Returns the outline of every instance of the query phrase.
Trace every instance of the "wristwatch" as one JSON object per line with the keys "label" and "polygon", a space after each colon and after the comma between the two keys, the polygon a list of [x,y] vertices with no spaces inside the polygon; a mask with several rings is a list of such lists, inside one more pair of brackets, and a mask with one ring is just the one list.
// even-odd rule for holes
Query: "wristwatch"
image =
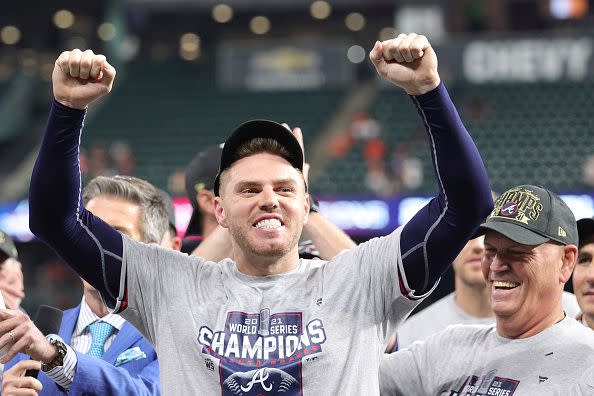
{"label": "wristwatch", "polygon": [[47,372],[58,366],[62,366],[67,352],[66,346],[59,336],[51,334],[46,337],[50,344],[56,347],[57,353],[56,357],[51,361],[47,363],[42,361],[41,365],[41,369],[43,372]]}

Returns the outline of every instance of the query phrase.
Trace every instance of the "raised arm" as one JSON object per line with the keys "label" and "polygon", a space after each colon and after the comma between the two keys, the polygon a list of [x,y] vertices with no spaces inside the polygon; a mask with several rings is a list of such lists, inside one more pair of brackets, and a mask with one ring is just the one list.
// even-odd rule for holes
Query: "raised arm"
{"label": "raised arm", "polygon": [[333,223],[328,220],[323,214],[315,212],[311,212],[307,223],[304,228],[304,232],[309,238],[319,253],[322,260],[329,260],[344,250],[350,249],[356,246],[356,243],[341,229]]}
{"label": "raised arm", "polygon": [[406,224],[401,235],[400,247],[403,266],[398,270],[404,272],[400,279],[406,280],[401,285],[402,292],[410,298],[417,298],[428,292],[450,264],[479,225],[492,209],[493,204],[486,170],[476,147],[464,126],[440,79],[437,69],[437,56],[425,36],[413,34],[401,34],[396,39],[376,43],[369,55],[379,75],[403,89],[410,95],[420,115],[429,139],[431,155],[437,178],[439,193]]}
{"label": "raised arm", "polygon": [[102,293],[108,305],[118,308],[120,281],[122,249],[122,238],[120,233],[85,209],[82,204],[79,159],[79,143],[86,109],[90,103],[110,92],[116,72],[103,55],[97,55],[90,51],[73,50],[62,53],[56,61],[52,77],[54,99],[39,154],[32,174],[29,199],[30,211],[30,230],[51,247],[79,274]]}

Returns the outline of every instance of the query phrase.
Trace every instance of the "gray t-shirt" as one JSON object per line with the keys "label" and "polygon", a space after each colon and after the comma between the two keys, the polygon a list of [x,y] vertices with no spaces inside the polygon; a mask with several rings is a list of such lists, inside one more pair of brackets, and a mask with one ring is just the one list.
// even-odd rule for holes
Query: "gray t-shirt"
{"label": "gray t-shirt", "polygon": [[[417,340],[423,340],[451,325],[460,324],[491,324],[496,322],[494,316],[481,318],[473,316],[467,313],[458,306],[455,301],[455,293],[451,293],[419,312],[410,316],[398,329],[397,335],[398,349],[402,349],[407,347]],[[563,292],[562,301],[563,308],[568,317],[576,318],[580,311],[576,297],[571,293],[567,292]]]}
{"label": "gray t-shirt", "polygon": [[401,227],[387,237],[377,238],[341,253],[329,262],[302,259],[296,269],[286,274],[263,277],[248,276],[239,272],[234,262],[228,259],[215,263],[169,250],[124,239],[124,265],[122,270],[126,277],[128,297],[126,309],[121,313],[155,346],[160,362],[162,393],[172,395],[190,394],[211,395],[301,394],[308,395],[356,393],[379,394],[378,370],[386,338],[420,301],[407,299],[401,293],[399,283],[407,284],[406,279],[398,279],[402,266],[399,245]]}
{"label": "gray t-shirt", "polygon": [[398,328],[397,335],[398,348],[402,349],[407,347],[417,340],[423,340],[451,325],[458,324],[491,324],[495,322],[495,317],[490,317],[480,318],[471,315],[462,310],[455,302],[455,293],[451,293],[437,301],[418,313],[412,315]]}
{"label": "gray t-shirt", "polygon": [[504,396],[527,396],[560,394],[564,388],[572,395],[578,389],[586,389],[593,382],[585,373],[586,369],[594,367],[594,333],[572,318],[567,318],[534,336],[523,339],[507,339],[498,335],[494,325],[454,325],[422,341],[415,342],[410,347],[384,357],[380,367],[380,383],[382,395],[430,396],[434,395],[453,396],[476,396],[481,395]]}

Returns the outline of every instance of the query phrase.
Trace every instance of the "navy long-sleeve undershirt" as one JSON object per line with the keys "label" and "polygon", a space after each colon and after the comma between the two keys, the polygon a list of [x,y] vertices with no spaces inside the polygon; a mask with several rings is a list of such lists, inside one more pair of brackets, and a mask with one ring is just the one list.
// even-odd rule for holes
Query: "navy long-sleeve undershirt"
{"label": "navy long-sleeve undershirt", "polygon": [[85,111],[68,108],[54,101],[51,108],[39,154],[32,173],[29,196],[30,218],[30,229],[39,238],[45,242],[73,268],[84,279],[102,293],[106,303],[110,306],[114,306],[120,289],[120,278],[122,261],[123,241],[120,233],[85,209],[82,202],[81,178],[79,162],[79,146]]}
{"label": "navy long-sleeve undershirt", "polygon": [[[439,194],[406,224],[401,236],[401,249],[406,282],[402,290],[413,298],[422,294],[441,276],[493,206],[486,171],[476,147],[463,125],[443,85],[433,91],[413,98],[429,136],[430,148],[438,180]],[[123,299],[118,294],[122,289],[121,273],[123,249],[122,237],[120,233],[85,209],[82,204],[81,181],[79,163],[79,146],[85,111],[68,108],[54,101],[50,113],[40,151],[32,174],[30,190],[30,230],[49,245],[82,277],[101,292],[108,306],[118,306]]]}
{"label": "navy long-sleeve undershirt", "polygon": [[466,130],[443,84],[440,84],[434,91],[412,98],[420,115],[429,139],[429,147],[436,175],[439,193],[404,226],[400,246],[408,287],[417,296],[428,291],[448,267],[493,208],[493,203],[487,173],[479,153],[472,139]]}

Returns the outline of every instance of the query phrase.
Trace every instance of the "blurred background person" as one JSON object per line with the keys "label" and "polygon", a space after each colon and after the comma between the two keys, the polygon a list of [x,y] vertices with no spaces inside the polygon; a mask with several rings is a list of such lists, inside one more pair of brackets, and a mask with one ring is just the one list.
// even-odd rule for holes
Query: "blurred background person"
{"label": "blurred background person", "polygon": [[182,246],[182,240],[178,235],[176,223],[176,218],[174,205],[171,196],[165,191],[159,189],[164,201],[166,208],[168,219],[168,227],[163,236],[162,240],[160,244],[161,246],[171,248],[171,249],[180,251]]}
{"label": "blurred background person", "polygon": [[481,264],[484,253],[484,236],[480,236],[469,241],[455,259],[452,265],[455,276],[454,292],[433,303],[422,311],[412,315],[401,325],[388,347],[388,351],[394,351],[405,348],[417,340],[422,340],[454,324],[492,324],[495,320],[490,301],[490,295],[481,268]]}
{"label": "blurred background person", "polygon": [[594,254],[594,218],[586,218],[578,220],[579,248],[577,262],[572,279],[574,291],[582,313],[576,318],[590,328],[594,329],[594,266],[593,262]]}
{"label": "blurred background person", "polygon": [[[3,301],[6,308],[15,310],[20,309],[20,304],[25,296],[23,276],[21,263],[18,260],[18,252],[12,239],[4,231],[0,230],[0,290]],[[0,381],[3,374],[4,365],[0,364]]]}
{"label": "blurred background person", "polygon": [[25,296],[22,266],[18,259],[18,253],[12,238],[3,231],[0,230],[0,289],[6,308],[11,309],[20,309],[20,305]]}
{"label": "blurred background person", "polygon": [[[204,237],[209,235],[219,227],[218,223],[214,214],[214,181],[218,171],[222,149],[220,145],[217,145],[198,152],[186,168],[185,175],[185,186],[186,194],[192,206],[192,213],[183,240],[182,251],[189,254],[193,252],[200,243]],[[220,248],[230,252],[230,242]]]}

